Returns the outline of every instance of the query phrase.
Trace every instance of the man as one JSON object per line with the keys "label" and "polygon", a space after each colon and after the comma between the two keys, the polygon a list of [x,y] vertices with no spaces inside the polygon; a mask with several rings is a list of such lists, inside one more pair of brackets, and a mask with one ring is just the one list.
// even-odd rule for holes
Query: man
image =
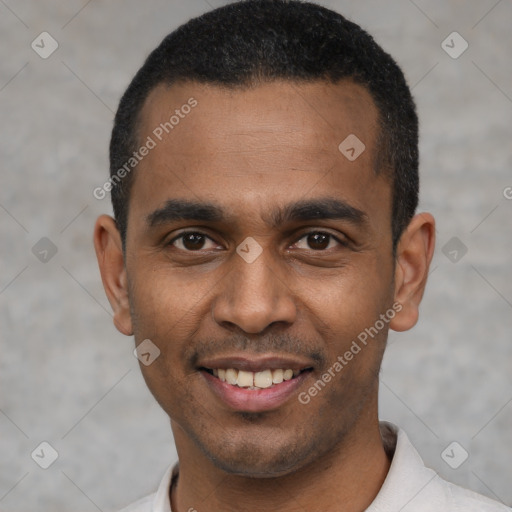
{"label": "man", "polygon": [[113,310],[117,330],[136,339],[143,375],[154,397],[169,415],[180,463],[165,474],[157,492],[126,509],[132,512],[309,511],[500,511],[507,507],[444,481],[425,466],[401,429],[378,419],[378,377],[389,328],[400,332],[415,326],[434,248],[435,223],[430,213],[415,214],[418,198],[418,127],[413,99],[398,65],[361,28],[333,12],[314,4],[279,0],[248,0],[220,8],[189,22],[168,36],[144,63],[121,100],[111,140],[111,177],[105,190],[111,191],[115,217],[100,216],[95,227],[95,245],[105,290]]}

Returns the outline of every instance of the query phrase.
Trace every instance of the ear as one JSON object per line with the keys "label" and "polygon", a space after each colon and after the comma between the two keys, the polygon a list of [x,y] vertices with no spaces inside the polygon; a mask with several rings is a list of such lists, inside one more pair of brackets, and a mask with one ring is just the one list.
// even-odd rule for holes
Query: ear
{"label": "ear", "polygon": [[94,244],[102,280],[106,294],[114,313],[114,324],[119,331],[128,336],[133,334],[128,292],[127,277],[122,247],[121,237],[114,219],[107,215],[102,215],[97,219],[94,230]]}
{"label": "ear", "polygon": [[395,301],[401,304],[402,308],[390,322],[390,328],[396,331],[404,331],[412,328],[417,322],[419,314],[419,305],[422,299],[427,280],[429,268],[434,253],[435,241],[435,221],[432,215],[428,213],[420,213],[413,218],[403,233],[397,247],[395,274]]}

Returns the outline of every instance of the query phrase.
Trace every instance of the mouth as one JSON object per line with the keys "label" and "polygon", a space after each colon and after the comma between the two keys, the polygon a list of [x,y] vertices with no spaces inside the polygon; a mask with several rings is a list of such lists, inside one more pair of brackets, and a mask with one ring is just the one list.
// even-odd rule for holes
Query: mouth
{"label": "mouth", "polygon": [[281,368],[277,369],[266,369],[262,371],[255,372],[232,368],[211,368],[201,367],[200,370],[204,371],[217,378],[222,382],[225,382],[230,385],[251,390],[265,389],[275,387],[285,382],[296,378],[301,374],[312,370],[312,368],[305,368],[301,370],[294,370],[290,368],[285,369]]}
{"label": "mouth", "polygon": [[206,362],[197,368],[213,393],[226,405],[231,409],[242,412],[259,412],[272,410],[281,407],[294,393],[298,389],[313,370],[312,366],[305,362],[279,358],[266,358],[258,360],[251,360],[243,358],[232,358]]}

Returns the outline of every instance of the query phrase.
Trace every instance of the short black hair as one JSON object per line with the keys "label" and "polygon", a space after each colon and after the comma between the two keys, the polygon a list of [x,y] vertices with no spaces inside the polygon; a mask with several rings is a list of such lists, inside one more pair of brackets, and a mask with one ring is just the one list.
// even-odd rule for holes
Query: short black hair
{"label": "short black hair", "polygon": [[[401,234],[414,215],[418,202],[419,183],[418,168],[418,121],[414,101],[402,71],[392,57],[383,50],[365,30],[334,11],[313,3],[296,0],[242,0],[216,9],[189,21],[171,33],[151,52],[122,97],[115,118],[110,145],[110,181],[132,156],[139,144],[137,132],[140,112],[149,94],[157,85],[191,81],[236,89],[278,80],[297,82],[323,81],[333,83],[347,78],[368,89],[379,111],[379,131],[376,160],[377,172],[389,172],[393,198],[391,228],[394,253]],[[134,173],[129,173],[112,185],[111,196],[115,219],[125,247],[130,192]]]}

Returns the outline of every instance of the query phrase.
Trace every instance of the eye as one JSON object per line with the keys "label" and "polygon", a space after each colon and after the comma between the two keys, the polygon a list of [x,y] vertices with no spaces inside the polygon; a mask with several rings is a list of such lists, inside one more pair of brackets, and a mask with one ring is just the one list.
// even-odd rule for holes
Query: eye
{"label": "eye", "polygon": [[[168,245],[187,252],[216,249],[217,245],[210,237],[200,232],[184,232],[172,239]],[[302,236],[294,245],[301,249],[317,251],[325,251],[337,245],[346,247],[347,243],[339,239],[330,233],[324,232],[309,232]],[[210,247],[207,246],[209,241]]]}
{"label": "eye", "polygon": [[310,232],[301,237],[295,245],[300,244],[302,240],[306,240],[306,243],[301,247],[298,248],[303,249],[311,249],[317,251],[324,251],[328,249],[333,247],[332,241],[339,245],[346,246],[347,243],[340,240],[332,234],[324,232]]}
{"label": "eye", "polygon": [[168,245],[173,246],[179,249],[187,251],[198,251],[202,249],[205,249],[205,245],[207,245],[207,241],[209,241],[214,245],[211,247],[206,247],[206,249],[212,249],[217,246],[211,238],[204,234],[199,232],[185,232],[176,237],[170,241]]}

